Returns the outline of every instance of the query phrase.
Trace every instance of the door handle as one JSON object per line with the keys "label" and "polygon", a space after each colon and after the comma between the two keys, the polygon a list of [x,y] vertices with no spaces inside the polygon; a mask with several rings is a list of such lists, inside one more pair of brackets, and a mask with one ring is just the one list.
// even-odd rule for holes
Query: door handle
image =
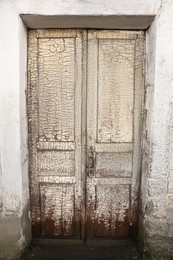
{"label": "door handle", "polygon": [[89,156],[89,167],[90,169],[94,167],[94,158],[91,156]]}
{"label": "door handle", "polygon": [[94,176],[95,168],[95,153],[92,147],[90,147],[88,155],[88,175],[90,176]]}

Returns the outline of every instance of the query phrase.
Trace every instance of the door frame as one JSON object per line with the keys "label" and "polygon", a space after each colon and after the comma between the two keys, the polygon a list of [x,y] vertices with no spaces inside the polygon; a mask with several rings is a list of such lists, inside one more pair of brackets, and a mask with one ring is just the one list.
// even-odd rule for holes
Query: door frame
{"label": "door frame", "polygon": [[[87,208],[86,210],[87,198],[86,194],[87,180],[88,163],[87,138],[87,86],[87,80],[88,60],[88,31],[92,31],[92,29],[87,30],[85,29],[81,29],[82,33],[82,80],[81,107],[81,119],[82,117],[81,125],[82,123],[81,131],[81,135],[82,145],[81,143],[82,149],[82,173],[83,193],[82,205],[81,216],[82,221],[81,222],[81,234],[82,234],[81,238],[84,242],[86,239],[86,221],[87,215],[86,217]],[[143,88],[142,99],[142,108],[141,108],[143,111],[143,98],[144,90]],[[97,31],[101,31],[101,29],[97,29]],[[142,114],[141,116],[141,124],[142,122]],[[116,30],[119,32],[122,30]]]}

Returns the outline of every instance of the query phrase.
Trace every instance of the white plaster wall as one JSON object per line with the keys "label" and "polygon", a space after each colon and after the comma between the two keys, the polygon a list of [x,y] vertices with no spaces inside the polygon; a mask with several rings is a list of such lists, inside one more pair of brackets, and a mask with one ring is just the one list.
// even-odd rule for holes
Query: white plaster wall
{"label": "white plaster wall", "polygon": [[28,14],[57,15],[76,15],[112,15],[110,14],[117,15],[134,15],[132,14],[138,15],[147,14],[149,15],[156,14],[160,5],[161,0],[133,0],[129,1],[125,0],[118,1],[120,0],[93,0],[95,1],[89,0],[58,0],[60,1],[55,0],[47,1],[49,0],[44,1],[26,0],[16,0],[17,8],[20,13]]}
{"label": "white plaster wall", "polygon": [[30,226],[26,227],[23,221],[23,215],[28,204],[29,200],[28,173],[28,163],[27,156],[28,152],[27,145],[27,129],[26,106],[26,97],[25,93],[26,87],[27,43],[27,32],[25,27],[19,16],[14,3],[9,1],[1,1],[0,4],[0,159],[0,216],[0,259],[14,259],[19,254],[19,250],[23,248],[30,236],[29,234]]}
{"label": "white plaster wall", "polygon": [[[26,81],[26,31],[23,27],[13,4],[7,2],[4,6],[2,1],[0,4],[0,56],[1,61],[0,66],[1,77],[0,75],[0,109],[1,129],[0,133],[1,147],[1,197],[3,197],[4,205],[4,212],[9,212],[8,214],[15,212],[15,214],[21,214],[21,203],[25,204],[25,202],[28,198],[28,195],[23,197],[24,201],[22,199],[23,188],[22,183],[23,178],[26,178],[26,172],[22,172],[23,163],[26,157],[27,151],[26,146],[26,111],[25,107],[26,101],[25,95]],[[28,194],[28,186],[26,191]]]}
{"label": "white plaster wall", "polygon": [[172,217],[173,211],[173,176],[172,171],[173,151],[172,147],[173,135],[173,105],[173,50],[172,46],[173,38],[173,21],[172,17],[173,9],[173,0],[163,0],[161,6],[154,22],[147,33],[146,46],[147,59],[146,62],[146,81],[145,126],[145,134],[143,146],[143,161],[142,184],[142,192],[141,196],[143,201],[142,208],[144,215],[145,239],[146,250],[156,252],[162,256],[165,255],[173,254],[172,244],[173,238],[173,221]]}

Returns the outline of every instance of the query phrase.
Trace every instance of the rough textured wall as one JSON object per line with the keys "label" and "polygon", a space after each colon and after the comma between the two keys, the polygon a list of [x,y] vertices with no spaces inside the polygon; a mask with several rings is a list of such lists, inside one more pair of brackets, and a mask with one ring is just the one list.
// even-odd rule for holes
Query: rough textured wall
{"label": "rough textured wall", "polygon": [[173,3],[171,0],[163,1],[155,20],[147,33],[146,48],[147,57],[146,62],[146,91],[145,114],[144,139],[143,146],[143,156],[142,179],[141,191],[142,209],[144,233],[140,230],[140,235],[145,237],[145,251],[153,255],[168,256],[173,254],[173,217],[173,165],[172,161],[173,151],[173,102],[173,48],[171,47],[173,39],[173,33],[172,29],[173,23],[172,17],[173,7]]}
{"label": "rough textured wall", "polygon": [[51,0],[51,5],[49,0],[44,1],[26,0],[13,0],[16,4],[17,8],[20,13],[43,15],[69,15],[73,14],[80,15],[112,15],[110,14],[117,15],[143,15],[141,14],[149,15],[156,14],[158,9],[160,5],[161,0],[133,0],[129,1],[125,0],[118,1],[120,0],[96,0],[92,1],[82,0],[58,0],[60,1],[55,0]]}
{"label": "rough textured wall", "polygon": [[28,210],[29,196],[28,187],[27,152],[27,134],[26,111],[26,99],[25,95],[26,81],[26,41],[26,31],[20,19],[19,18],[15,7],[11,1],[0,1],[0,15],[1,19],[0,30],[0,83],[0,158],[1,156],[0,165],[0,259],[14,259],[22,248],[26,245],[26,241],[29,239]]}

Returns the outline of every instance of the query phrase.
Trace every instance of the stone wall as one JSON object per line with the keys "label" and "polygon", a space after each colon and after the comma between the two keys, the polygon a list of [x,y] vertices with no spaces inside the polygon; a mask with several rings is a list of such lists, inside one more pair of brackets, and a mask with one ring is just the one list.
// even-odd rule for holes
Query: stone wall
{"label": "stone wall", "polygon": [[173,221],[172,217],[173,209],[173,182],[171,169],[172,169],[173,154],[172,147],[172,128],[173,126],[172,117],[173,83],[173,75],[172,71],[173,65],[173,48],[170,47],[173,40],[173,34],[172,30],[173,22],[172,18],[173,6],[173,1],[162,1],[161,5],[154,22],[148,30],[146,36],[146,91],[144,131],[143,153],[142,181],[141,186],[142,214],[143,222],[145,243],[145,251],[150,254],[164,256],[173,255],[173,249],[171,245],[173,242]]}

